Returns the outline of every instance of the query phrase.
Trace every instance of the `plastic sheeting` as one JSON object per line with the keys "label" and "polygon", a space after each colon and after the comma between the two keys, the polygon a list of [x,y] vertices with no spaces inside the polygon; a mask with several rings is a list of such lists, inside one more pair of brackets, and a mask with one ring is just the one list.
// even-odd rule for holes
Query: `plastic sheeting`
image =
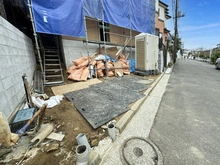
{"label": "plastic sheeting", "polygon": [[100,20],[102,20],[102,11],[101,0],[83,0],[83,11],[85,16],[86,16]]}
{"label": "plastic sheeting", "polygon": [[150,33],[150,34],[154,34],[155,28],[155,1],[153,0],[138,0],[140,1],[134,0],[130,0],[131,14],[131,22],[132,26],[131,29],[141,32]]}
{"label": "plastic sheeting", "polygon": [[84,18],[83,13],[83,5],[82,0],[52,0],[48,1],[40,0],[33,0],[31,1],[32,5],[32,9],[35,22],[36,32],[43,33],[51,34],[55,34],[69,36],[81,37],[85,37],[85,28],[83,18]]}
{"label": "plastic sheeting", "polygon": [[112,0],[103,0],[102,3],[103,3],[104,11],[104,21],[118,26],[126,28],[130,28],[137,31],[142,32],[153,34],[154,34],[155,16],[155,1],[151,0],[116,0],[118,1]]}
{"label": "plastic sheeting", "polygon": [[52,0],[48,1],[38,0],[32,0],[32,8],[35,21],[36,31],[42,33],[63,35],[79,37],[86,37],[85,28],[83,19],[85,15],[86,16],[97,19],[98,20],[102,20],[102,14],[104,11],[104,22],[106,22],[118,26],[138,31],[147,33],[154,34],[155,16],[155,0]]}

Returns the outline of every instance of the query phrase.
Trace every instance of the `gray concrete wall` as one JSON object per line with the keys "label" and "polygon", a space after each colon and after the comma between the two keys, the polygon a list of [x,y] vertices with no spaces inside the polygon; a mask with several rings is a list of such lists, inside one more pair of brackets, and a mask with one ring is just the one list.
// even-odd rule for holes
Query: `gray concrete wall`
{"label": "gray concrete wall", "polygon": [[[73,64],[72,61],[73,60],[83,56],[87,56],[87,51],[86,44],[81,41],[71,40],[66,39],[62,39],[64,55],[65,59],[66,66],[67,68]],[[96,52],[99,47],[99,44],[93,44],[89,43],[88,45],[89,51],[89,55],[91,55]],[[135,49],[133,48],[132,47],[132,52],[131,54],[130,48],[126,48],[125,53],[130,53],[129,59],[135,59],[134,57],[135,53]],[[114,47],[115,46],[107,45],[106,44],[106,48],[110,47]],[[119,49],[120,49],[119,45],[118,48]]]}
{"label": "gray concrete wall", "polygon": [[25,93],[22,78],[22,74],[26,73],[28,77],[28,81],[31,83],[34,72],[36,65],[35,57],[34,53],[33,46],[31,39],[29,38],[16,28],[0,16],[0,111],[3,112],[6,117],[9,117],[16,108],[23,98]]}
{"label": "gray concrete wall", "polygon": [[[73,60],[83,56],[87,56],[87,51],[86,44],[81,41],[70,40],[66,39],[62,39],[63,44],[63,48],[65,60],[66,66],[67,68],[73,64],[72,61]],[[92,55],[99,47],[99,45],[97,44],[88,44],[89,50],[89,55]]]}

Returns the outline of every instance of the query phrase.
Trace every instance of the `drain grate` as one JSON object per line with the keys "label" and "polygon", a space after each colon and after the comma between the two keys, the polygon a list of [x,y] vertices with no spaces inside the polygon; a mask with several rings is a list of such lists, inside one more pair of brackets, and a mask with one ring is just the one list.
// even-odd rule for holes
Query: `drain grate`
{"label": "drain grate", "polygon": [[134,137],[125,141],[123,145],[121,151],[121,155],[124,163],[132,165],[134,164],[147,165],[157,165],[158,161],[158,154],[152,143],[142,138],[138,137]]}

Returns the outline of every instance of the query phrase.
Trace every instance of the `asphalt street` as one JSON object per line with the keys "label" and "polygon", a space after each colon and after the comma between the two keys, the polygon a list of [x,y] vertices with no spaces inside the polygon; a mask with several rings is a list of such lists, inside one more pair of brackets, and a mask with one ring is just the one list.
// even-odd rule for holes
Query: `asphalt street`
{"label": "asphalt street", "polygon": [[150,138],[157,146],[160,150],[163,156],[164,165],[220,165],[220,70],[216,70],[213,65],[207,63],[190,60],[185,61],[177,61],[174,67],[165,92],[152,128],[150,134]]}

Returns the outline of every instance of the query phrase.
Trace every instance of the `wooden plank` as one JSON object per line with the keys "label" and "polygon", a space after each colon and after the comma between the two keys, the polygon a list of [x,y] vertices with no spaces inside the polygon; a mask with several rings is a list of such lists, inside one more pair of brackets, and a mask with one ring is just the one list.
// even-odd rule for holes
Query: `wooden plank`
{"label": "wooden plank", "polygon": [[114,68],[116,68],[118,69],[115,69],[115,73],[119,72],[119,73],[123,75],[123,72],[122,65],[121,61],[116,62],[112,63],[114,64]]}
{"label": "wooden plank", "polygon": [[56,95],[62,95],[66,93],[78,90],[87,88],[91,85],[103,82],[98,79],[89,79],[91,80],[87,80],[86,82],[73,82],[75,83],[60,86],[56,86],[51,88],[55,96]]}
{"label": "wooden plank", "polygon": [[58,141],[62,141],[65,135],[57,133],[52,132],[52,133],[47,136],[47,139],[50,139]]}

